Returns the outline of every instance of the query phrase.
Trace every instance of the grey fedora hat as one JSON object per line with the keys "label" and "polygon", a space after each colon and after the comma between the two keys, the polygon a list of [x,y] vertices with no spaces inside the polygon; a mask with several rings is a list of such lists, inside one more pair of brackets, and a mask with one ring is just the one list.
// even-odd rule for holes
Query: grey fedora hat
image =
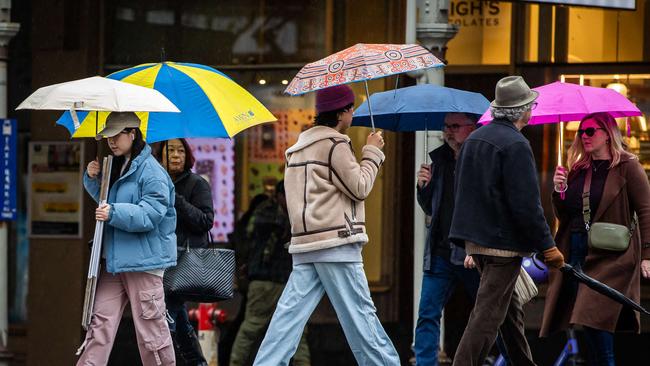
{"label": "grey fedora hat", "polygon": [[134,112],[111,112],[107,118],[106,123],[104,127],[98,134],[96,138],[100,139],[103,138],[114,137],[125,129],[128,128],[140,128],[140,120]]}
{"label": "grey fedora hat", "polygon": [[521,76],[507,76],[498,81],[495,90],[495,100],[490,103],[491,107],[510,108],[514,108],[523,106],[532,102],[537,98],[539,94],[537,91],[531,90],[524,80]]}

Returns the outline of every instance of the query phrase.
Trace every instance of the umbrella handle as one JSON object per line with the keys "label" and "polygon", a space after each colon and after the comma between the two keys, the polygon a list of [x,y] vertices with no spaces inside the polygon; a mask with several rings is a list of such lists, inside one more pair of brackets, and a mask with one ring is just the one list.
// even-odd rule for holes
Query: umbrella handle
{"label": "umbrella handle", "polygon": [[368,86],[367,80],[364,81],[364,82],[368,105],[369,112],[371,123],[372,129],[372,133],[374,133],[376,132],[375,127],[372,109],[371,104],[370,96]]}
{"label": "umbrella handle", "polygon": [[564,266],[559,269],[561,272],[566,273],[567,273],[573,270],[573,266],[567,263],[564,263]]}
{"label": "umbrella handle", "polygon": [[426,164],[428,161],[428,134],[427,121],[425,116],[425,121],[424,140],[424,163]]}

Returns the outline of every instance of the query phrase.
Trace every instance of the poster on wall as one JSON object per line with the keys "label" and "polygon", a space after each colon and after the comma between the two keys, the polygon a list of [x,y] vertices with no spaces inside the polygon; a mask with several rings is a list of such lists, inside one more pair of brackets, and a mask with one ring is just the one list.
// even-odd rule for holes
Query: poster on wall
{"label": "poster on wall", "polygon": [[83,155],[83,145],[79,142],[30,142],[29,146],[28,163],[29,186],[28,193],[28,232],[31,237],[78,238],[82,236],[82,211],[83,190],[82,180],[83,168],[80,160]]}
{"label": "poster on wall", "polygon": [[229,139],[198,138],[187,140],[191,148],[196,161],[194,167],[194,172],[200,175],[207,180],[211,187],[213,200],[214,214],[214,221],[212,230],[210,231],[214,242],[227,242],[227,234],[231,233],[234,229],[235,180],[235,162],[234,141]]}
{"label": "poster on wall", "polygon": [[275,108],[270,111],[278,118],[277,122],[254,127],[249,130],[248,155],[249,159],[248,194],[250,199],[256,195],[264,193],[268,194],[274,190],[277,182],[283,179],[285,164],[285,150],[297,142],[298,136],[312,125],[315,113],[314,108],[298,108],[290,107],[284,108]]}

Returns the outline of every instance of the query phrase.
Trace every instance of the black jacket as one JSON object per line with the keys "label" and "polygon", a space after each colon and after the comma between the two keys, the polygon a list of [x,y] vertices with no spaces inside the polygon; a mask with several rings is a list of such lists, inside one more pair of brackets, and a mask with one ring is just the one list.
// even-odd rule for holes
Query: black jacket
{"label": "black jacket", "polygon": [[292,257],[287,248],[288,244],[291,239],[291,226],[288,215],[275,199],[269,199],[258,206],[253,213],[248,224],[247,232],[251,243],[248,269],[249,280],[270,281],[281,283],[286,283],[292,270]]}
{"label": "black jacket", "polygon": [[495,120],[473,132],[463,144],[457,161],[455,183],[456,194],[455,207],[450,234],[450,238],[461,245],[467,240],[484,247],[529,252],[542,251],[555,245],[541,207],[539,186],[534,158],[529,142],[512,123],[506,120]]}
{"label": "black jacket", "polygon": [[[451,147],[446,143],[429,153],[431,160],[430,170],[431,172],[431,179],[428,184],[421,188],[416,185],[418,203],[427,216],[431,216],[431,220],[427,230],[427,236],[424,251],[423,269],[427,271],[431,269],[432,257],[436,252],[436,247],[444,243],[435,242],[434,232],[437,221],[441,215],[452,215],[452,211],[448,212],[441,210],[441,204],[443,195],[453,195],[451,191],[445,192],[444,171],[450,165],[455,165],[454,153]],[[455,246],[450,249],[449,260],[454,264],[462,264],[465,257],[465,253],[463,249]]]}
{"label": "black jacket", "polygon": [[178,246],[203,247],[208,245],[208,232],[213,226],[214,215],[211,188],[208,182],[200,176],[189,171],[186,171],[173,181],[176,189],[175,206],[177,217],[176,233]]}

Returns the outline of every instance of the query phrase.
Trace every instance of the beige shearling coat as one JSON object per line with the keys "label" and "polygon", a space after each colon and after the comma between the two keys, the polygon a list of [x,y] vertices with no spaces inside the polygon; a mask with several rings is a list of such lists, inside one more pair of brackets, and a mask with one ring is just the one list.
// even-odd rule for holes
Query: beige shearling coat
{"label": "beige shearling coat", "polygon": [[367,145],[363,147],[361,163],[357,162],[348,136],[326,126],[315,126],[301,133],[297,143],[286,150],[285,190],[292,231],[289,253],[302,253],[354,243],[366,243],[368,239],[365,228],[365,218],[364,201],[370,193],[379,170],[385,159],[383,152],[375,146]]}

